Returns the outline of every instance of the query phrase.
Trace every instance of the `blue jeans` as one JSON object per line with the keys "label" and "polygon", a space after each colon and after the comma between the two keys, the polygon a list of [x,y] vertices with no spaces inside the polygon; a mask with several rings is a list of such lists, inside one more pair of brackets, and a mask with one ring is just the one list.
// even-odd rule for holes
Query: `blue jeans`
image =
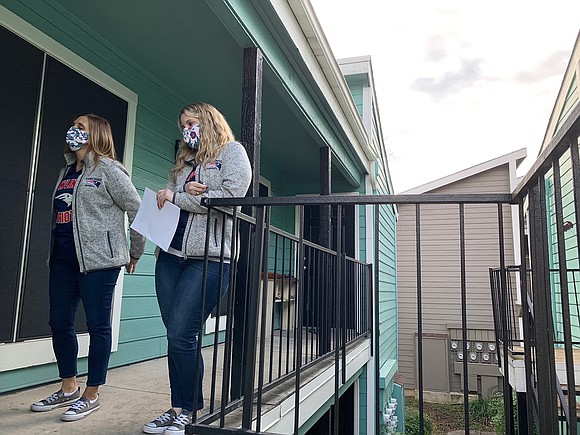
{"label": "blue jeans", "polygon": [[197,399],[196,410],[203,408],[202,382],[203,376],[203,358],[198,353],[198,338],[203,324],[217,304],[218,298],[226,292],[228,285],[229,264],[224,263],[220,290],[220,263],[209,261],[206,280],[206,293],[204,306],[202,314],[202,297],[204,260],[186,259],[161,251],[156,262],[155,277],[157,296],[163,322],[167,330],[168,348],[168,366],[171,394],[171,405],[176,408],[182,408],[193,412],[195,391],[196,371],[199,362],[199,381],[197,385]]}
{"label": "blue jeans", "polygon": [[120,268],[95,271],[84,274],[79,272],[79,266],[76,260],[63,260],[53,259],[50,266],[49,289],[50,311],[49,323],[51,328],[53,349],[56,357],[60,378],[69,378],[77,375],[78,342],[74,325],[78,304],[82,300],[86,316],[90,342],[88,358],[88,371],[87,386],[98,386],[105,383],[112,342],[111,335],[111,315],[112,299]]}

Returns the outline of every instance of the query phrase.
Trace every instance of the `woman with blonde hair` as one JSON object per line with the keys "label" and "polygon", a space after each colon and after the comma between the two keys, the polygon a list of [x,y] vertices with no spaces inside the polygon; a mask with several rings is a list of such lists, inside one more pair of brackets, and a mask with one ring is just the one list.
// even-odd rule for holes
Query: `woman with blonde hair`
{"label": "woman with blonde hair", "polygon": [[[251,166],[246,152],[242,145],[235,141],[232,131],[222,114],[212,105],[205,103],[196,103],[185,106],[179,113],[178,124],[183,136],[174,167],[170,170],[167,189],[158,190],[157,199],[159,209],[168,201],[181,208],[179,223],[168,251],[159,250],[156,265],[155,276],[157,297],[168,340],[168,366],[171,395],[171,408],[143,427],[144,433],[184,434],[185,425],[191,423],[194,413],[203,408],[202,384],[203,372],[203,361],[198,352],[198,339],[203,324],[227,288],[231,247],[232,222],[230,217],[223,222],[221,218],[212,217],[210,228],[205,288],[205,298],[202,292],[208,211],[201,203],[203,198],[243,197],[247,192],[251,179]],[[222,252],[225,259],[223,264],[221,260]],[[200,368],[199,377],[197,372],[198,362]]]}
{"label": "woman with blonde hair", "polygon": [[[53,213],[51,245],[49,256],[49,294],[50,308],[49,322],[51,329],[53,347],[61,380],[61,389],[43,400],[31,404],[30,410],[40,412],[71,405],[60,417],[65,421],[79,420],[100,408],[98,387],[105,383],[111,348],[111,311],[113,294],[121,267],[125,266],[128,273],[133,273],[145,246],[145,238],[131,229],[131,248],[128,250],[125,223],[125,212],[132,223],[140,204],[141,200],[124,167],[116,159],[111,129],[107,120],[91,113],[75,116],[72,127],[66,132],[65,165],[60,172],[53,196]],[[77,380],[77,365],[78,345],[74,324],[79,301],[83,303],[90,339],[87,383],[82,395]]]}

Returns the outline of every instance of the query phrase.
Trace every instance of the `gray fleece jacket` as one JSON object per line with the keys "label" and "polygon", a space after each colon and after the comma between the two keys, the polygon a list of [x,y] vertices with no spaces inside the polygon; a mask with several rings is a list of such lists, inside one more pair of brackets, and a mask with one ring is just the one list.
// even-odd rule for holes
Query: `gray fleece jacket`
{"label": "gray fleece jacket", "polygon": [[[204,257],[208,209],[200,204],[203,197],[217,198],[244,197],[251,182],[252,172],[250,163],[244,147],[239,142],[231,142],[226,145],[216,160],[205,165],[201,165],[196,168],[195,181],[205,184],[208,188],[205,193],[197,196],[185,192],[185,181],[196,165],[193,159],[187,162],[185,167],[179,174],[175,183],[169,182],[167,188],[174,192],[173,203],[182,209],[190,212],[183,239],[182,248],[180,254],[185,257]],[[223,219],[221,214],[213,211],[211,215],[209,245],[208,252],[210,257],[220,257],[221,253]],[[228,216],[225,223],[225,233],[224,254],[225,258],[231,258],[232,219]]]}
{"label": "gray fleece jacket", "polygon": [[[125,225],[125,211],[132,222],[141,203],[141,199],[130,179],[127,171],[120,162],[102,156],[97,164],[94,152],[90,151],[85,157],[84,162],[85,166],[73,190],[72,215],[74,243],[81,272],[85,272],[124,266],[129,263],[129,255],[136,259],[140,258],[144,251],[146,239],[134,230],[130,230],[131,249],[129,254]],[[55,189],[55,193],[68,167],[77,160],[73,153],[66,153],[65,158],[67,165],[61,169]],[[53,218],[52,227],[56,226],[54,209],[52,213]]]}

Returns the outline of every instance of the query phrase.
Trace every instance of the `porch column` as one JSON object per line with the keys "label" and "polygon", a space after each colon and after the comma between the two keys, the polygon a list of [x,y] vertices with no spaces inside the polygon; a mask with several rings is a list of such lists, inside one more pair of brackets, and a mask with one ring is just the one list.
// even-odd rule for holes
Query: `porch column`
{"label": "porch column", "polygon": [[[259,197],[260,157],[262,98],[263,60],[261,51],[256,47],[248,47],[244,49],[243,58],[242,114],[241,125],[241,141],[247,152],[252,168],[252,181],[246,197]],[[251,380],[245,379],[243,375],[247,361],[253,368],[254,362],[247,359],[249,355],[245,355],[246,344],[244,340],[256,340],[256,336],[250,337],[246,333],[246,324],[250,319],[246,318],[246,311],[248,292],[247,286],[249,269],[243,265],[250,265],[249,256],[250,252],[246,249],[239,249],[239,255],[238,264],[243,266],[238,268],[235,285],[233,344],[231,394],[232,400],[242,396],[242,384]],[[250,246],[249,235],[247,231],[240,231],[240,247]],[[253,207],[245,207],[241,210],[247,214],[253,215]]]}
{"label": "porch column", "polygon": [[[331,191],[331,151],[330,147],[321,147],[319,153],[320,195],[330,195]],[[332,209],[330,205],[320,205],[319,236],[319,244],[330,249],[332,245],[332,230],[331,225]],[[321,354],[329,352],[331,348],[331,330],[328,324],[322,319],[330,319],[329,315],[323,315],[321,319],[316,319],[316,325],[319,329],[319,341]],[[325,303],[325,307],[329,307],[333,297],[332,289],[327,288],[326,294],[322,294],[322,299]],[[320,311],[317,306],[314,312],[319,313]]]}
{"label": "porch column", "polygon": [[[320,191],[320,195],[329,195],[331,192],[331,152],[330,147],[321,147],[319,153]],[[323,205],[320,209],[320,220],[319,224],[320,228],[320,236],[319,241],[320,245],[329,248],[331,247],[331,205]]]}

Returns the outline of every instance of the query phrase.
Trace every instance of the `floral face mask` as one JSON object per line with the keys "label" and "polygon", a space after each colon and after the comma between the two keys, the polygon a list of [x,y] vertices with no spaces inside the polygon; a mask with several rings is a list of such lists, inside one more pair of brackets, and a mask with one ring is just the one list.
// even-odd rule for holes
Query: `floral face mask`
{"label": "floral face mask", "polygon": [[88,141],[89,137],[89,133],[82,130],[77,127],[73,126],[69,128],[66,134],[66,141],[71,151],[76,151],[82,148]]}
{"label": "floral face mask", "polygon": [[191,149],[195,150],[199,150],[200,142],[200,124],[196,124],[189,128],[184,128],[182,132],[184,141]]}

